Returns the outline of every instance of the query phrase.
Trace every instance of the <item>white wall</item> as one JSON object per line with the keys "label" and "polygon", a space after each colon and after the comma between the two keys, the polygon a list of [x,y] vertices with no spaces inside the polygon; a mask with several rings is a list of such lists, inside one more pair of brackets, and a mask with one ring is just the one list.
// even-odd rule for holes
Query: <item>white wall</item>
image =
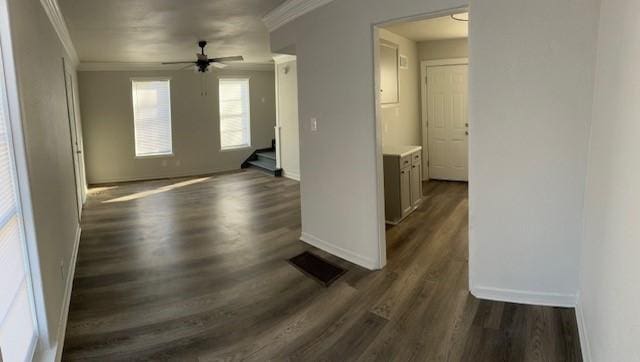
{"label": "white wall", "polygon": [[278,120],[280,128],[280,165],[284,172],[284,176],[299,180],[300,176],[299,135],[298,100],[297,75],[297,69],[296,60],[276,64],[277,90],[277,104]]}
{"label": "white wall", "polygon": [[[555,1],[483,0],[471,3],[470,133],[470,278],[474,292],[487,298],[566,304],[574,300],[578,282],[578,249],[580,241],[588,128],[589,124],[598,0]],[[317,245],[365,266],[378,266],[383,250],[378,249],[378,238],[384,236],[380,177],[381,163],[377,156],[374,87],[372,23],[467,5],[463,0],[410,0],[399,2],[380,0],[336,0],[283,26],[270,34],[273,51],[295,47],[298,63],[301,134],[301,166],[306,179],[302,194],[302,229]],[[310,132],[308,120],[318,117],[319,132]]]}
{"label": "white wall", "polygon": [[[185,70],[178,71],[79,71],[79,82],[87,177],[89,183],[99,183],[203,174],[239,169],[242,162],[257,148],[269,148],[274,137],[275,115],[275,88],[273,71],[260,71],[218,70],[206,74],[208,96],[202,96],[202,74]],[[135,158],[131,79],[136,77],[171,77],[171,87],[173,156],[156,158]],[[218,99],[218,76],[250,77],[251,149],[220,151]]]}
{"label": "white wall", "polygon": [[640,314],[637,309],[640,304],[640,226],[638,222],[640,218],[640,170],[638,160],[640,149],[638,138],[640,134],[640,68],[640,24],[636,16],[640,13],[640,3],[634,0],[603,0],[600,21],[593,118],[590,147],[585,207],[584,238],[582,248],[580,295],[578,318],[582,333],[581,337],[584,353],[591,352],[592,361],[640,361]]}
{"label": "white wall", "polygon": [[417,44],[418,48],[419,58],[421,60],[436,60],[441,59],[464,58],[468,58],[468,38],[463,38],[461,39],[451,39],[427,41],[422,41]]}
{"label": "white wall", "polygon": [[30,250],[30,258],[35,267],[34,283],[36,298],[39,302],[43,299],[44,314],[38,314],[40,324],[49,328],[40,335],[49,334],[49,341],[41,340],[40,348],[48,349],[50,341],[54,349],[58,335],[64,311],[68,277],[72,271],[73,256],[79,229],[75,196],[74,176],[62,57],[69,59],[39,0],[9,0],[8,5],[17,81],[19,92],[22,123],[36,244],[36,250]]}
{"label": "white wall", "polygon": [[470,273],[472,291],[485,297],[519,299],[551,304],[574,305],[578,282],[578,270],[586,165],[587,144],[591,113],[598,8],[599,0],[584,0],[568,2],[491,0],[472,4],[470,28],[470,187]]}
{"label": "white wall", "polygon": [[380,29],[379,34],[379,38],[398,45],[399,54],[407,57],[408,61],[408,69],[398,68],[399,92],[399,102],[394,104],[386,104],[381,106],[382,134],[382,140],[384,145],[422,145],[421,128],[419,81],[420,82],[419,70],[420,66],[418,59],[418,50],[416,42],[396,34],[385,29]]}

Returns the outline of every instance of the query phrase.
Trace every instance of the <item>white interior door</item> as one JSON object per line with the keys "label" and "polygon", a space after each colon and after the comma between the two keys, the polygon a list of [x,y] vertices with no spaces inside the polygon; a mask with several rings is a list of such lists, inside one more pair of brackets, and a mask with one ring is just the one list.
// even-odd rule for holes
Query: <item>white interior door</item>
{"label": "white interior door", "polygon": [[64,70],[66,92],[70,134],[72,155],[74,166],[74,171],[76,191],[76,195],[78,215],[78,219],[80,220],[84,197],[84,184],[83,173],[81,168],[82,162],[81,158],[82,150],[79,139],[79,131],[76,118],[75,103],[75,96],[73,86],[73,79],[71,74],[67,71],[65,66],[65,72]]}
{"label": "white interior door", "polygon": [[468,181],[468,114],[467,110],[468,98],[468,65],[455,65],[427,66],[427,118],[428,162],[429,178],[434,179],[460,181]]}

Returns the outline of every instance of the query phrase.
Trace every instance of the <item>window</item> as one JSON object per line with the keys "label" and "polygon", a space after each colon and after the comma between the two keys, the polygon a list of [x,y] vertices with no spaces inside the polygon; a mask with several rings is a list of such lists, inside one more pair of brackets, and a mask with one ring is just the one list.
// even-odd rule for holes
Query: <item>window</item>
{"label": "window", "polygon": [[249,79],[219,79],[219,100],[221,150],[246,147],[250,147],[250,104]]}
{"label": "window", "polygon": [[135,146],[135,151],[136,157],[154,156],[161,155],[172,155],[172,149],[171,115],[170,94],[170,81],[167,79],[157,79],[153,80],[132,80],[132,93],[134,116]]}
{"label": "window", "polygon": [[15,166],[13,158],[5,83],[0,71],[0,354],[0,361],[26,361],[32,359],[37,335],[35,320],[32,307],[32,295],[30,289],[30,281],[26,248],[23,237],[22,222],[15,176]]}

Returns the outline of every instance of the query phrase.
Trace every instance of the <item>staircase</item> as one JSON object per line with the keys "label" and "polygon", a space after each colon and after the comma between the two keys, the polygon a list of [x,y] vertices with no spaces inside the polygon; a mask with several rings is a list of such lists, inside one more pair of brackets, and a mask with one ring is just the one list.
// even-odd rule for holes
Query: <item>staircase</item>
{"label": "staircase", "polygon": [[282,177],[282,169],[276,167],[275,140],[272,140],[272,147],[264,149],[257,150],[246,160],[242,163],[241,168],[255,168],[267,173],[276,177]]}

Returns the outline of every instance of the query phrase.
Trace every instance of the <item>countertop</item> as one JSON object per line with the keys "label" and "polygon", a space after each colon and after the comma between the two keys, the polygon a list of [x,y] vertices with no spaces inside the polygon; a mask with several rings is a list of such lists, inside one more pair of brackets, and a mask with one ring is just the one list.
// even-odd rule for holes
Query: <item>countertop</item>
{"label": "countertop", "polygon": [[383,148],[383,155],[391,155],[396,156],[403,157],[408,155],[422,150],[422,146],[400,145],[384,145]]}

